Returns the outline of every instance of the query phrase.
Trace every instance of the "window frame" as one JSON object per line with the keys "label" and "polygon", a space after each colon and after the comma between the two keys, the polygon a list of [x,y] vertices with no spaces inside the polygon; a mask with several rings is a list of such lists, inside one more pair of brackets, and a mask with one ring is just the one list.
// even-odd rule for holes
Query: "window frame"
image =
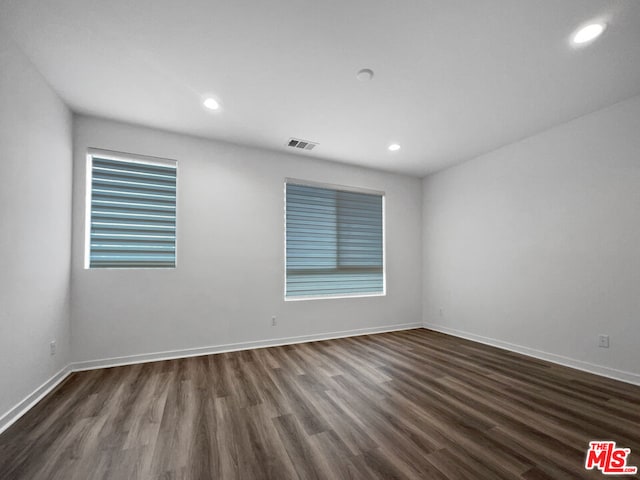
{"label": "window frame", "polygon": [[[292,302],[312,300],[379,297],[387,296],[386,236],[386,192],[369,188],[349,186],[305,180],[287,177],[284,179],[283,192],[284,200],[283,219],[284,223],[283,260],[284,271],[283,296],[285,302]],[[383,287],[381,292],[362,293],[364,292],[340,294],[322,294],[298,296],[287,296],[287,185],[289,183],[297,185],[329,189],[347,192],[370,194],[371,195],[378,195],[382,197],[382,275]]]}
{"label": "window frame", "polygon": [[[179,205],[179,186],[178,161],[173,159],[121,152],[91,147],[87,149],[85,167],[85,221],[84,244],[84,270],[92,271],[113,270],[174,270],[178,268],[178,245],[179,217],[178,213]],[[93,162],[93,157],[110,160],[152,165],[175,167],[176,171],[176,223],[175,256],[174,266],[168,267],[90,267],[91,243],[91,226],[92,184]]]}

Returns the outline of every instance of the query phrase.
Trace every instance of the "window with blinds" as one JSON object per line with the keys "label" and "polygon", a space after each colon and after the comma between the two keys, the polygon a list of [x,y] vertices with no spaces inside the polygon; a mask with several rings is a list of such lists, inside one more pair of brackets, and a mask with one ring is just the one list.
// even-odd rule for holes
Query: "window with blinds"
{"label": "window with blinds", "polygon": [[383,195],[307,185],[286,181],[286,274],[285,297],[289,299],[328,296],[356,296],[374,294],[383,294],[385,290],[384,269]]}
{"label": "window with blinds", "polygon": [[177,170],[175,161],[143,161],[134,157],[130,159],[97,154],[89,154],[90,180],[90,200],[88,220],[90,229],[87,236],[89,244],[86,266],[90,268],[171,268],[176,266],[176,192]]}

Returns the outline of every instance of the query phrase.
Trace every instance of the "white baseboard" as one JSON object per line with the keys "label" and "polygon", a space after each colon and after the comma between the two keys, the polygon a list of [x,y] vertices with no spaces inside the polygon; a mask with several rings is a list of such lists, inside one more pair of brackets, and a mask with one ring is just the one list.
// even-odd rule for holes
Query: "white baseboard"
{"label": "white baseboard", "polygon": [[443,326],[433,324],[425,323],[424,328],[492,346],[561,365],[590,373],[636,385],[640,385],[640,374],[615,369],[543,351],[495,339],[474,334]]}
{"label": "white baseboard", "polygon": [[371,334],[412,329],[423,327],[422,323],[410,323],[406,324],[391,325],[317,334],[280,338],[245,342],[187,349],[158,352],[86,361],[78,362],[71,364],[72,371],[82,371],[126,365],[206,355],[252,349],[287,345]]}
{"label": "white baseboard", "polygon": [[56,387],[69,376],[72,371],[69,364],[37,388],[20,402],[7,412],[0,417],[0,434],[8,428],[27,412]]}
{"label": "white baseboard", "polygon": [[308,335],[195,348],[151,353],[72,363],[62,369],[6,413],[0,417],[0,434],[14,423],[73,372],[134,364],[244,350],[303,343],[371,334],[422,328],[440,332],[511,351],[565,366],[640,386],[640,375],[594,364],[535,349],[434,324],[409,323]]}
{"label": "white baseboard", "polygon": [[95,360],[72,363],[66,366],[6,413],[0,417],[0,434],[14,423],[73,372],[150,362],[236,351],[293,344],[371,334],[412,329],[424,327],[421,323],[409,323],[405,324],[392,325],[300,336],[238,343],[189,349],[168,351]]}

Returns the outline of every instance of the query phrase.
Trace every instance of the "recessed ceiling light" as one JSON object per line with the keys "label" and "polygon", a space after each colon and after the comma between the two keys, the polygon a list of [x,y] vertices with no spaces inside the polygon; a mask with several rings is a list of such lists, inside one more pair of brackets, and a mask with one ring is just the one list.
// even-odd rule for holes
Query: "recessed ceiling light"
{"label": "recessed ceiling light", "polygon": [[396,143],[389,145],[388,148],[389,151],[396,151],[400,150],[401,146],[398,144],[394,144]]}
{"label": "recessed ceiling light", "polygon": [[586,26],[582,28],[575,33],[573,37],[573,44],[584,44],[594,40],[598,37],[604,32],[605,28],[605,24],[601,23],[594,23]]}
{"label": "recessed ceiling light", "polygon": [[220,106],[219,102],[213,98],[206,98],[208,99],[204,100],[203,105],[207,108],[211,110],[218,110]]}
{"label": "recessed ceiling light", "polygon": [[374,74],[373,70],[367,68],[363,68],[365,69],[362,69],[356,74],[356,78],[360,81],[364,82],[372,80]]}

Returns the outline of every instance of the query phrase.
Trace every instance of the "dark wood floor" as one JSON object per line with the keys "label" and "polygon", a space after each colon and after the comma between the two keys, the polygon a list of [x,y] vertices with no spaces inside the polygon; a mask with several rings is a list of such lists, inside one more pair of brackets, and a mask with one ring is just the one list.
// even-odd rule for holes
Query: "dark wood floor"
{"label": "dark wood floor", "polygon": [[82,479],[86,480],[111,479],[363,479],[522,479],[607,478],[582,468],[589,440],[612,440],[633,450],[629,464],[640,466],[640,388],[433,332],[420,329],[406,331],[75,373],[0,437],[0,479]]}

